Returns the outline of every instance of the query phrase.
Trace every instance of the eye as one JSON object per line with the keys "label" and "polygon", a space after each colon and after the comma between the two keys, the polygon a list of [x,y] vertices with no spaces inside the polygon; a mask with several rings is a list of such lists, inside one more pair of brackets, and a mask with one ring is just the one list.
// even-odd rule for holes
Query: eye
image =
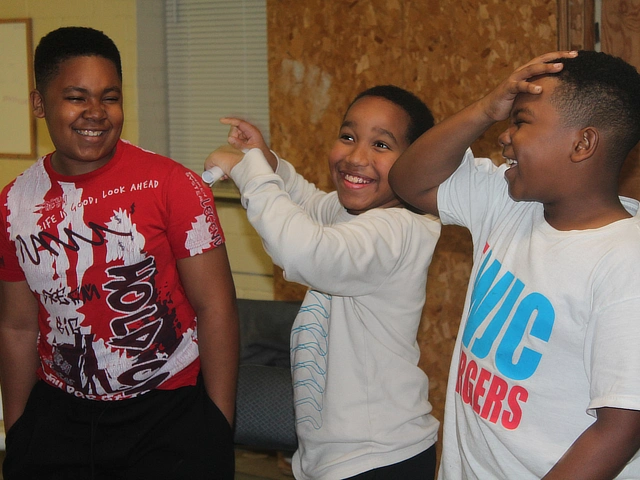
{"label": "eye", "polygon": [[524,122],[521,118],[514,118],[510,120],[508,129],[509,128],[517,131]]}
{"label": "eye", "polygon": [[65,100],[76,103],[78,102],[82,102],[84,99],[83,97],[77,96],[69,96],[65,98],[67,99]]}
{"label": "eye", "polygon": [[353,142],[354,140],[354,139],[353,135],[346,133],[342,133],[339,135],[339,139],[340,139],[347,142]]}
{"label": "eye", "polygon": [[106,103],[118,103],[120,99],[120,97],[116,96],[108,96],[110,97],[106,97],[102,100]]}
{"label": "eye", "polygon": [[387,144],[381,141],[377,141],[373,143],[373,145],[374,147],[382,149],[390,149],[390,146]]}
{"label": "eye", "polygon": [[517,127],[520,127],[521,125],[530,123],[531,118],[528,114],[518,113],[513,118],[511,122],[511,123]]}

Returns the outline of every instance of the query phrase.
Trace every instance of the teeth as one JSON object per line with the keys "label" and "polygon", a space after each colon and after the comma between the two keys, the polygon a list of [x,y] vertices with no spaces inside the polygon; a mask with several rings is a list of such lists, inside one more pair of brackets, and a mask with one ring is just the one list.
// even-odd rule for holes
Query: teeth
{"label": "teeth", "polygon": [[517,160],[505,157],[504,157],[508,166],[514,166],[518,164]]}
{"label": "teeth", "polygon": [[367,180],[361,177],[355,176],[348,174],[344,174],[344,178],[351,183],[360,184],[366,184],[371,183],[371,180]]}
{"label": "teeth", "polygon": [[93,137],[97,137],[102,135],[103,131],[83,130],[76,130],[80,135]]}

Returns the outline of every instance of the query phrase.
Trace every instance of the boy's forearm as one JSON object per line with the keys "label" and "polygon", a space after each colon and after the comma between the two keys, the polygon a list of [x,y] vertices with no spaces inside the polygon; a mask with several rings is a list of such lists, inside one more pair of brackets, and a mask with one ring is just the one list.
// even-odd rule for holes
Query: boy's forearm
{"label": "boy's forearm", "polygon": [[25,281],[12,282],[0,281],[0,380],[2,391],[5,430],[8,431],[23,412],[30,393],[37,380],[37,371],[40,366],[40,361],[37,349],[38,327],[38,304],[36,300]]}
{"label": "boy's forearm", "polygon": [[404,200],[420,208],[423,196],[429,191],[437,187],[449,177],[456,170],[469,146],[492,125],[495,121],[486,114],[482,99],[474,103],[428,130],[419,138],[399,157],[390,171],[389,178],[392,188]]}
{"label": "boy's forearm", "polygon": [[640,411],[615,408],[599,408],[598,413],[598,419],[580,436],[552,469],[544,476],[542,480],[558,480],[570,478],[576,480],[602,480],[615,478],[640,448]]}
{"label": "boy's forearm", "polygon": [[234,413],[239,352],[239,337],[238,316],[234,285],[225,246],[223,245],[207,252],[179,260],[177,264],[183,286],[197,316],[198,341],[202,374],[207,393],[232,425]]}
{"label": "boy's forearm", "polygon": [[234,420],[238,369],[239,348],[237,319],[221,318],[199,319],[198,337],[199,341],[201,367],[206,390],[210,397],[232,425]]}
{"label": "boy's forearm", "polygon": [[0,379],[2,394],[5,432],[9,430],[18,418],[22,415],[30,393],[37,380],[36,372],[40,365],[37,349],[37,332],[19,330],[4,327],[0,329]]}

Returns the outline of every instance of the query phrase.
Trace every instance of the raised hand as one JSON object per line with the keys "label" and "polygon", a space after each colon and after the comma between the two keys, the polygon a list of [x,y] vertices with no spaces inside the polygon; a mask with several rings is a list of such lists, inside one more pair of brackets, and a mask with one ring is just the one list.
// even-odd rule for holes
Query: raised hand
{"label": "raised hand", "polygon": [[542,88],[529,82],[531,78],[546,74],[558,73],[563,67],[563,63],[547,63],[559,58],[568,58],[577,56],[578,53],[574,51],[557,51],[544,54],[533,59],[527,63],[519,67],[503,81],[491,92],[479,101],[482,105],[485,114],[492,120],[496,122],[508,118],[513,102],[518,94],[522,93],[537,94],[541,94]]}
{"label": "raised hand", "polygon": [[222,117],[219,122],[231,126],[229,133],[228,140],[229,144],[234,147],[245,152],[253,148],[259,148],[267,160],[275,171],[277,164],[277,159],[266,143],[259,129],[252,124],[242,119],[231,117]]}

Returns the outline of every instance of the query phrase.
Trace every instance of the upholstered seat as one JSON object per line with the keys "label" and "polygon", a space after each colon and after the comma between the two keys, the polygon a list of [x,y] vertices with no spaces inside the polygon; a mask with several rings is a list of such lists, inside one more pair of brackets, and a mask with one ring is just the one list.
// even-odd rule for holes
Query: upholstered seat
{"label": "upholstered seat", "polygon": [[292,452],[297,448],[292,385],[290,366],[289,343],[291,327],[299,309],[300,302],[293,302],[238,299],[240,326],[241,353],[237,397],[235,436],[235,444],[255,448]]}

